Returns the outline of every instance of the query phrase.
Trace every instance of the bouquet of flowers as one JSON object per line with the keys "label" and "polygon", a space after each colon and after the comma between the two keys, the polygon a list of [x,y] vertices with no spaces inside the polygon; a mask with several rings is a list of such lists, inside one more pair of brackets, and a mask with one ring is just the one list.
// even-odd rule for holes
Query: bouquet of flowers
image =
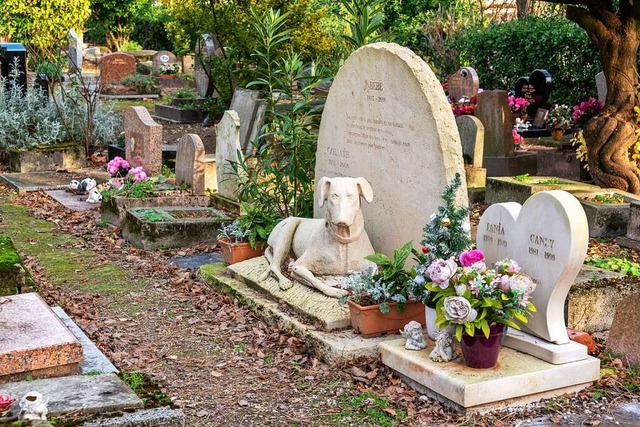
{"label": "bouquet of flowers", "polygon": [[110,161],[107,165],[107,170],[109,174],[113,177],[122,177],[126,176],[129,171],[131,167],[128,161],[120,157],[116,157]]}
{"label": "bouquet of flowers", "polygon": [[564,130],[569,128],[571,124],[571,111],[567,105],[560,105],[556,104],[553,109],[549,112],[547,119],[548,126],[552,129],[559,129]]}
{"label": "bouquet of flowers", "polygon": [[585,125],[590,119],[603,110],[604,106],[602,102],[592,97],[585,101],[573,106],[572,120],[578,125],[581,126]]}
{"label": "bouquet of flowers", "polygon": [[495,323],[502,324],[520,330],[516,320],[527,324],[527,315],[537,310],[530,300],[531,294],[537,285],[527,276],[520,273],[520,268],[515,261],[507,259],[497,262],[493,269],[489,269],[484,262],[484,254],[479,250],[471,250],[460,253],[457,264],[454,257],[447,259],[437,259],[432,262],[425,273],[426,288],[433,294],[436,301],[437,325],[442,329],[452,324],[456,326],[456,338],[460,341],[464,332],[473,336],[477,328],[482,330],[485,336],[489,338],[490,326]]}
{"label": "bouquet of flowers", "polygon": [[171,63],[169,64],[163,64],[161,65],[159,70],[159,74],[164,75],[178,74],[181,70],[180,64],[176,63]]}
{"label": "bouquet of flowers", "polygon": [[526,114],[527,110],[525,109],[531,104],[526,99],[521,97],[509,96],[508,99],[508,104],[513,114]]}

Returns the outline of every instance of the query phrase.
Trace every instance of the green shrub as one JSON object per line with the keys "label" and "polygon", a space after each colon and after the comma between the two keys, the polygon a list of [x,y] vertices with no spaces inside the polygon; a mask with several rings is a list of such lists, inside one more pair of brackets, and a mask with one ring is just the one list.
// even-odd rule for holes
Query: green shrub
{"label": "green shrub", "polygon": [[120,50],[123,51],[139,51],[143,50],[143,48],[138,42],[134,41],[129,41],[124,43],[120,46]]}
{"label": "green shrub", "polygon": [[480,86],[485,89],[502,89],[513,88],[517,79],[522,76],[527,76],[535,69],[547,69],[551,74],[555,85],[550,96],[550,103],[561,103],[574,104],[596,94],[595,76],[601,69],[597,54],[585,32],[575,24],[562,17],[529,17],[498,24],[493,24],[486,28],[476,27],[463,32],[446,42],[450,46],[460,52],[460,65],[475,67],[480,78]]}
{"label": "green shrub", "polygon": [[640,277],[640,264],[624,259],[615,257],[599,258],[594,257],[592,258],[587,258],[584,263],[593,266],[612,271],[619,272],[622,274],[634,277]]}
{"label": "green shrub", "polygon": [[138,94],[153,94],[159,92],[155,76],[147,75],[135,74],[127,77],[121,81],[122,84],[133,87]]}

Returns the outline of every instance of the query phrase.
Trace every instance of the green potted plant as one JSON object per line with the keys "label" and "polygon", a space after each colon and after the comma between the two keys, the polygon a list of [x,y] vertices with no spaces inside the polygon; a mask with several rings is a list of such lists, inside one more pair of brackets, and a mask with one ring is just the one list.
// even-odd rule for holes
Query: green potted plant
{"label": "green potted plant", "polygon": [[566,105],[560,105],[556,104],[553,109],[549,112],[547,119],[547,127],[551,130],[553,140],[561,140],[564,134],[565,130],[570,128],[572,121],[572,116],[570,108]]}
{"label": "green potted plant", "polygon": [[410,284],[415,273],[409,270],[404,269],[405,262],[412,251],[413,242],[411,241],[394,251],[392,259],[383,254],[377,253],[364,258],[377,266],[370,266],[363,271],[355,272],[345,280],[341,287],[349,291],[349,295],[341,298],[338,303],[349,305],[353,329],[366,337],[378,336],[384,333],[398,332],[404,325],[413,320],[425,325],[424,305],[420,302],[411,300],[409,292]]}
{"label": "green potted plant", "polygon": [[217,237],[224,260],[228,264],[232,264],[262,255],[266,246],[266,241],[273,228],[282,219],[273,213],[247,203],[241,203],[242,213],[234,222],[222,227]]}

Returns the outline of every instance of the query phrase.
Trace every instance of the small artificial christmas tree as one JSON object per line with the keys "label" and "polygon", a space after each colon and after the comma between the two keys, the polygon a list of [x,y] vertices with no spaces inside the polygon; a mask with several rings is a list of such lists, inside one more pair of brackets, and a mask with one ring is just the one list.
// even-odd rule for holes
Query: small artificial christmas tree
{"label": "small artificial christmas tree", "polygon": [[416,275],[411,292],[413,298],[421,301],[429,306],[434,307],[429,297],[429,293],[424,286],[429,277],[427,269],[435,259],[441,259],[446,260],[457,255],[471,247],[473,242],[469,235],[470,225],[468,217],[470,210],[466,207],[456,207],[454,203],[457,190],[461,185],[461,175],[457,173],[452,181],[441,194],[445,205],[438,206],[438,211],[430,216],[430,222],[423,228],[422,254],[413,252],[419,263],[416,267]]}

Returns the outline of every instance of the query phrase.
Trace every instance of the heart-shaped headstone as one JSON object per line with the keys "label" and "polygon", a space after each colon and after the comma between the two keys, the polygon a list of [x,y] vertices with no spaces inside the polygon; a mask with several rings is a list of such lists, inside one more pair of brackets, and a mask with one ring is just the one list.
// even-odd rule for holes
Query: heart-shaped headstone
{"label": "heart-shaped headstone", "polygon": [[565,191],[555,190],[536,193],[527,200],[523,206],[513,202],[492,205],[483,213],[478,226],[477,247],[484,252],[488,265],[507,257],[514,260],[522,267],[522,272],[530,276],[538,285],[531,298],[537,309],[523,329],[536,336],[553,343],[562,344],[569,342],[564,319],[564,304],[568,293],[584,261],[588,245],[588,226],[586,216],[582,207],[575,197]]}
{"label": "heart-shaped headstone", "polygon": [[553,82],[551,74],[546,70],[542,69],[538,69],[533,71],[529,77],[522,77],[517,80],[515,84],[515,96],[524,98],[530,102],[530,106],[527,109],[527,114],[531,117],[535,117],[538,108],[543,108],[546,106],[547,100],[551,91]]}

